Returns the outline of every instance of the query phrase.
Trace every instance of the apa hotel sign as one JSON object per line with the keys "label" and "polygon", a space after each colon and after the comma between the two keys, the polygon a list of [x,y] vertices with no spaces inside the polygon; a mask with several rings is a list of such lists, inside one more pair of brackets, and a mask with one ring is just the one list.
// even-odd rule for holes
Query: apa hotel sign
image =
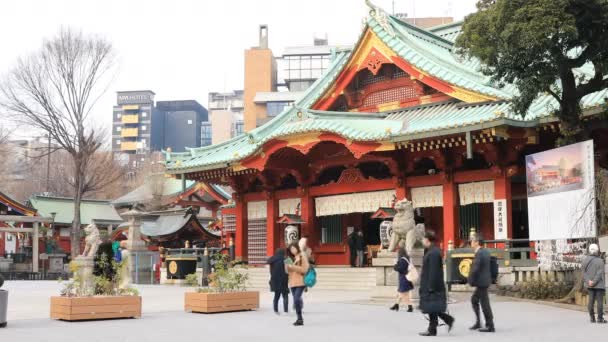
{"label": "apa hotel sign", "polygon": [[154,93],[150,91],[140,91],[136,92],[117,92],[117,105],[132,104],[139,104],[150,103],[154,101]]}

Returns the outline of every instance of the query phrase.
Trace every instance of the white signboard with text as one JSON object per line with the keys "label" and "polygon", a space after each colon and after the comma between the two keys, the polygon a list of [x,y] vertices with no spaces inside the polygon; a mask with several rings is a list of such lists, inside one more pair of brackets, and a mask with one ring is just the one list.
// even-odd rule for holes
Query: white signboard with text
{"label": "white signboard with text", "polygon": [[594,154],[593,141],[590,140],[526,156],[526,169],[529,221],[529,240],[546,240],[588,238],[596,236],[595,201]]}
{"label": "white signboard with text", "polygon": [[507,211],[507,203],[506,199],[499,199],[494,201],[494,239],[499,240],[505,240],[508,238],[507,234],[508,230]]}

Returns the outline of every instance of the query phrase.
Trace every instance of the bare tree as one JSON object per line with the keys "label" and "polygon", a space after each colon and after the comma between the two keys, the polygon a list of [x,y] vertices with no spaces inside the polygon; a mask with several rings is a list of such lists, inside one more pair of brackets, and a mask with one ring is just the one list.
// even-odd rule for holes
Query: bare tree
{"label": "bare tree", "polygon": [[[595,216],[595,223],[597,227],[598,235],[606,234],[608,227],[608,170],[600,168],[595,175],[595,187],[587,193],[579,213],[576,214],[577,220],[574,227],[570,230],[572,236],[580,236],[581,230],[586,231],[590,230],[589,223],[594,223],[584,219],[590,214]],[[577,293],[585,293],[586,290],[583,284],[583,279],[582,262],[586,254],[589,244],[596,242],[596,238],[590,238],[586,239],[580,239],[575,242],[571,242],[566,254],[561,251],[551,253],[553,258],[557,260],[553,263],[559,267],[574,270],[574,282],[572,287],[568,294],[556,302],[569,303],[574,301]],[[578,223],[585,223],[580,225]]]}
{"label": "bare tree", "polygon": [[73,256],[79,255],[79,240],[81,223],[80,206],[83,197],[95,176],[91,174],[92,165],[96,162],[92,158],[102,145],[100,132],[91,127],[91,113],[97,101],[106,89],[110,79],[115,60],[114,52],[111,44],[104,39],[68,29],[63,29],[53,38],[45,41],[39,51],[28,57],[19,59],[16,66],[8,75],[0,87],[1,105],[7,115],[47,133],[53,141],[70,155],[74,178],[70,182],[74,195],[74,215],[71,236],[71,252]]}

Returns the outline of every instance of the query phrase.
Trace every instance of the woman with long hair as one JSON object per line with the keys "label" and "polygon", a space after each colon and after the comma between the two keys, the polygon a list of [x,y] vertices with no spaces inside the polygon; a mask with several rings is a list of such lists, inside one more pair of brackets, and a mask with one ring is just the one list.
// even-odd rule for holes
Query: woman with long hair
{"label": "woman with long hair", "polygon": [[410,295],[410,291],[414,288],[413,284],[406,278],[411,260],[410,259],[404,247],[400,247],[398,250],[398,257],[397,262],[394,267],[394,269],[398,274],[398,286],[396,302],[390,309],[395,311],[399,311],[399,306],[401,301],[407,304],[408,308],[407,312],[413,312],[413,307]]}
{"label": "woman with long hair", "polygon": [[294,301],[297,318],[296,322],[294,322],[294,326],[300,326],[304,325],[302,313],[303,302],[302,297],[304,291],[306,287],[304,281],[304,277],[309,269],[309,261],[306,253],[302,252],[297,242],[289,245],[288,250],[289,259],[287,261],[285,267],[288,274],[288,281]]}
{"label": "woman with long hair", "polygon": [[285,249],[279,248],[272,257],[267,260],[267,264],[269,264],[270,274],[270,279],[269,283],[271,292],[274,292],[273,307],[275,314],[279,314],[278,304],[281,295],[283,299],[283,309],[286,314],[288,311],[288,293],[289,293],[287,273],[285,271]]}

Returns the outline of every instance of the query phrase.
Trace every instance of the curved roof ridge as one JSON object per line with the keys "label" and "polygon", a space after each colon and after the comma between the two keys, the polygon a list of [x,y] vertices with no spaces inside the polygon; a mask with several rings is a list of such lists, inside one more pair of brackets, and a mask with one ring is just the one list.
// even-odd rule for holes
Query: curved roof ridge
{"label": "curved roof ridge", "polygon": [[[449,83],[465,89],[494,97],[505,98],[509,98],[512,96],[502,88],[497,88],[490,84],[490,78],[457,60],[450,49],[431,43],[408,32],[405,26],[395,23],[395,20],[389,20],[392,29],[397,31],[398,35],[387,32],[386,28],[371,15],[368,19],[368,24],[384,43],[393,50],[400,56],[417,67],[432,75]],[[404,57],[404,52],[400,50],[410,51],[430,62],[442,70],[432,70],[433,66],[424,68],[419,66],[408,58]],[[454,81],[451,76],[445,76],[446,72],[451,72],[461,77],[461,82]],[[432,51],[430,46],[424,46],[421,42],[425,42],[441,49],[441,50]],[[443,53],[447,59],[436,55]],[[474,88],[472,84],[478,85]],[[418,42],[413,40],[418,38]]]}
{"label": "curved roof ridge", "polygon": [[430,27],[426,29],[428,31],[435,34],[434,32],[437,31],[444,29],[453,27],[457,26],[461,26],[464,24],[464,20],[460,20],[454,22],[442,24]]}
{"label": "curved roof ridge", "polygon": [[406,22],[395,16],[389,15],[390,19],[397,22],[397,24],[406,28],[417,32],[441,43],[447,45],[442,47],[452,50],[454,43],[428,30],[423,29],[411,24]]}

